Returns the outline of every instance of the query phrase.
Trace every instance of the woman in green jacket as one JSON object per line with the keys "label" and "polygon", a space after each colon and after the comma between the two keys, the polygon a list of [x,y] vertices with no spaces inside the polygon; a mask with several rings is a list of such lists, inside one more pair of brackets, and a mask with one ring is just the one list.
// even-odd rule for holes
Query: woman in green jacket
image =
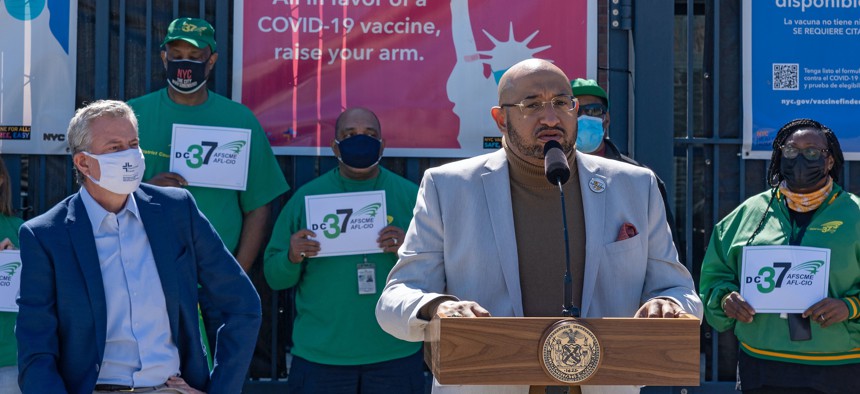
{"label": "woman in green jacket", "polygon": [[[837,183],[842,172],[844,158],[838,140],[830,129],[813,120],[799,119],[784,125],[775,137],[768,179],[771,189],[748,199],[715,226],[701,270],[700,294],[705,305],[705,316],[710,325],[720,331],[732,329],[739,341],[738,370],[738,389],[746,393],[853,393],[860,389],[860,265],[860,198],[842,189]],[[743,282],[753,283],[748,289],[758,286],[760,294],[770,292],[784,283],[787,288],[798,283],[784,277],[809,279],[821,274],[815,267],[802,272],[786,268],[786,262],[773,263],[775,268],[763,265],[759,272],[746,273],[742,281],[744,246],[784,245],[823,248],[830,253],[829,278],[826,297],[814,302],[801,313],[759,313],[740,293]]]}

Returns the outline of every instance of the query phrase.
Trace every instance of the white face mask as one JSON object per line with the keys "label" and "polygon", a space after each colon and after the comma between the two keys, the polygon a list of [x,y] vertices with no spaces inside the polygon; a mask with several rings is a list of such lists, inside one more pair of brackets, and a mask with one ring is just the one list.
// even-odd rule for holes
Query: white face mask
{"label": "white face mask", "polygon": [[86,152],[81,152],[86,155],[95,159],[99,162],[100,170],[100,181],[88,175],[89,179],[94,183],[107,190],[117,194],[130,194],[136,190],[140,185],[145,168],[144,158],[142,152],[139,148],[132,148],[123,151],[105,154],[97,155]]}

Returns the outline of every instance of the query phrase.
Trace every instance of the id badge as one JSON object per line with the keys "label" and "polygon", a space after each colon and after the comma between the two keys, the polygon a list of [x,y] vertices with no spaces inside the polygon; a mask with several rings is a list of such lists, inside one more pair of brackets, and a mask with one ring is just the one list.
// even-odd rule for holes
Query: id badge
{"label": "id badge", "polygon": [[375,263],[368,263],[365,259],[364,263],[357,264],[358,295],[372,294],[376,294],[375,267]]}

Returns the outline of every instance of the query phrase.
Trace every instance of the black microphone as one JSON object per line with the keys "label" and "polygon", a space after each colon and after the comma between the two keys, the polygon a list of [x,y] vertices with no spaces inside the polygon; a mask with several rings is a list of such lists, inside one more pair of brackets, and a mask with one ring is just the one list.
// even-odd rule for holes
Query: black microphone
{"label": "black microphone", "polygon": [[546,177],[550,183],[559,187],[562,212],[562,218],[565,252],[565,263],[566,271],[564,277],[564,290],[562,310],[562,316],[569,317],[579,317],[580,313],[579,309],[572,304],[572,281],[570,269],[570,258],[568,229],[566,219],[566,207],[562,185],[567,182],[570,177],[570,170],[568,162],[560,144],[556,140],[551,140],[544,144],[545,168],[545,173]]}
{"label": "black microphone", "polygon": [[543,151],[545,158],[545,173],[548,180],[551,184],[555,185],[559,183],[563,184],[567,182],[570,177],[570,170],[567,158],[562,149],[560,143],[554,140],[551,140],[545,143]]}

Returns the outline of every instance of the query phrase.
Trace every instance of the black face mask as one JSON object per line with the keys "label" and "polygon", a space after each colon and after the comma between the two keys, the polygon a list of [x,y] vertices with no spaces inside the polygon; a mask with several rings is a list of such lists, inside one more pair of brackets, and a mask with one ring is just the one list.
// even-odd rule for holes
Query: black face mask
{"label": "black face mask", "polygon": [[184,94],[191,94],[203,87],[206,82],[206,67],[208,63],[208,59],[204,61],[184,60],[167,60],[167,81],[170,86],[177,91]]}
{"label": "black face mask", "polygon": [[381,140],[365,135],[359,134],[340,141],[335,140],[339,147],[340,155],[339,160],[349,167],[361,169],[368,168],[378,163],[380,159]]}
{"label": "black face mask", "polygon": [[827,176],[826,156],[822,155],[815,161],[808,160],[801,153],[793,159],[781,158],[780,171],[789,189],[793,191],[807,189],[814,186]]}

